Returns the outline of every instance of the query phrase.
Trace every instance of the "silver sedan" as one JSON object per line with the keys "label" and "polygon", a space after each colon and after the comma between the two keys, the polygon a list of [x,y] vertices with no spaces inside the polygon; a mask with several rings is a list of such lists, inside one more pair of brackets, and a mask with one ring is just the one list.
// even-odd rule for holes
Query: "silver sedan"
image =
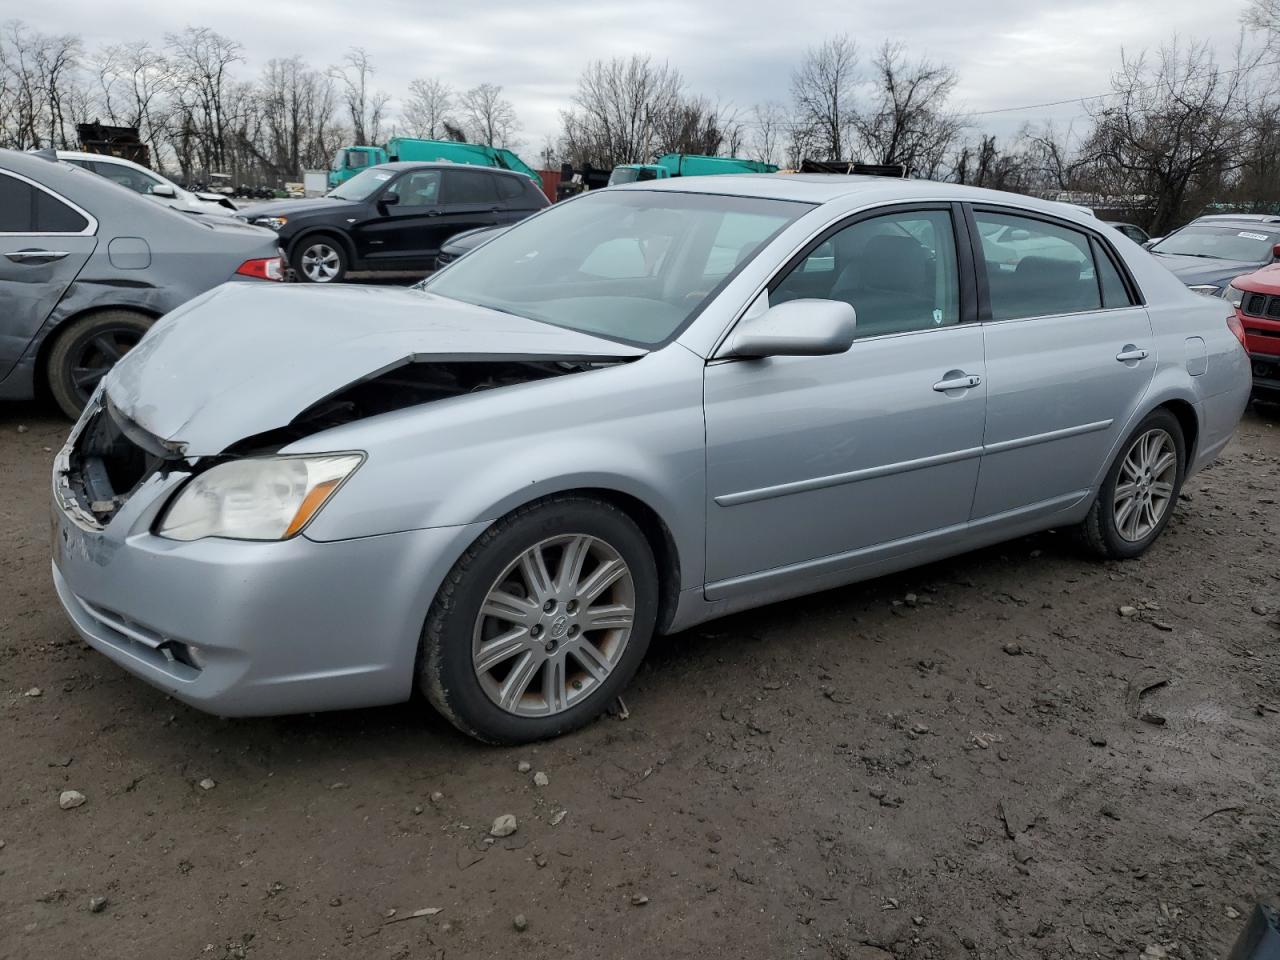
{"label": "silver sedan", "polygon": [[523,742],[556,735],[590,721],[610,704],[637,668],[652,637],[754,606],[884,574],[1045,528],[1074,526],[1093,553],[1116,559],[1139,557],[1168,525],[1184,479],[1213,461],[1228,441],[1251,390],[1241,331],[1223,302],[1194,295],[1135,244],[1083,212],[1030,198],[936,183],[849,177],[740,175],[663,181],[593,192],[545,210],[409,290],[223,287],[171,313],[107,376],[54,464],[54,582],[80,635],[113,661],[185,702],[226,716],[310,711],[406,701],[417,690],[464,732],[492,742]]}

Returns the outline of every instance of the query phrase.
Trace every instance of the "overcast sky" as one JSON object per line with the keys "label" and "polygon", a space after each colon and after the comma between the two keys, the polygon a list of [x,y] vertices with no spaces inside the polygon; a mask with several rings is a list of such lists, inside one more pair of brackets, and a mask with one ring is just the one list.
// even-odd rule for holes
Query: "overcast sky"
{"label": "overcast sky", "polygon": [[[959,71],[958,103],[975,112],[1105,92],[1121,52],[1157,46],[1173,35],[1210,41],[1226,57],[1235,41],[1245,0],[877,0],[789,3],[784,0],[582,0],[493,0],[425,3],[412,0],[222,0],[204,5],[138,0],[122,5],[90,0],[60,0],[30,5],[0,0],[0,20],[16,15],[41,32],[80,32],[89,47],[141,37],[159,39],[189,24],[209,26],[243,43],[246,61],[238,74],[246,78],[272,57],[300,54],[319,67],[338,61],[347,46],[365,46],[377,64],[376,84],[398,99],[413,77],[439,76],[459,89],[487,81],[501,84],[522,120],[526,153],[534,155],[558,128],[558,110],[567,106],[580,70],[591,59],[642,52],[670,62],[684,73],[690,89],[747,110],[757,101],[788,99],[790,71],[808,46],[843,31],[856,38],[866,57],[885,37],[904,41],[913,55],[925,54],[952,63]],[[982,125],[1002,135],[1050,116],[1064,123],[1082,111],[1075,105],[979,117]]]}

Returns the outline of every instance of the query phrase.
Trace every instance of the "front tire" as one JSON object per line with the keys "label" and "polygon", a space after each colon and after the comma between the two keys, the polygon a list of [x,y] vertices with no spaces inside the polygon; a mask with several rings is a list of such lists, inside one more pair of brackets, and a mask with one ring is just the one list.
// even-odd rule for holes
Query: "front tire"
{"label": "front tire", "polygon": [[1169,521],[1185,478],[1186,458],[1185,441],[1180,423],[1169,410],[1158,409],[1144,418],[1122,445],[1081,528],[1081,538],[1093,552],[1111,559],[1137,558],[1153,544]]}
{"label": "front tire", "polygon": [[635,673],[647,649],[655,624],[659,591],[654,556],[641,530],[627,514],[609,503],[583,497],[561,496],[538,501],[496,521],[454,565],[429,611],[423,631],[418,682],[431,704],[465,734],[492,743],[516,744],[551,738],[585,725],[603,712]]}
{"label": "front tire", "polygon": [[327,234],[318,234],[302,238],[294,250],[291,265],[296,277],[300,282],[317,283],[339,283],[344,279],[351,263],[342,242]]}
{"label": "front tire", "polygon": [[60,408],[71,419],[77,419],[101,379],[142,337],[154,322],[152,317],[131,310],[114,309],[97,312],[74,321],[58,334],[48,358],[46,373],[51,393]]}

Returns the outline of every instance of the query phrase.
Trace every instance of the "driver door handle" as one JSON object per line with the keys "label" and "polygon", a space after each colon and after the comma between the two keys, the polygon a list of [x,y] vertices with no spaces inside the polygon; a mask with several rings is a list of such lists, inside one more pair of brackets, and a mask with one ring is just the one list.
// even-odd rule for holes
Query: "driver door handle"
{"label": "driver door handle", "polygon": [[17,263],[46,262],[61,260],[70,254],[66,251],[37,250],[29,249],[11,252],[4,255],[10,260]]}
{"label": "driver door handle", "polygon": [[982,378],[977,375],[964,375],[952,378],[940,380],[933,385],[932,390],[939,392],[946,392],[951,390],[964,389],[971,389],[981,384]]}

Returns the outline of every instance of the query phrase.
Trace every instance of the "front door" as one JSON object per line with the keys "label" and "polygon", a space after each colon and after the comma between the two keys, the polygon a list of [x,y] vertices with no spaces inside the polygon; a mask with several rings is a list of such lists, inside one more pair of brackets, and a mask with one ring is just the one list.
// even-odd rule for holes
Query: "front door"
{"label": "front door", "polygon": [[948,205],[865,215],[820,239],[769,287],[771,304],[804,297],[845,300],[856,308],[858,339],[844,355],[712,362],[705,372],[705,407],[707,450],[707,597],[713,601],[753,592],[787,591],[788,585],[841,576],[865,564],[915,549],[936,534],[965,526],[977,479],[984,427],[985,373],[981,327],[960,321],[972,308],[968,274],[960,269],[953,213]]}
{"label": "front door", "polygon": [[[392,181],[367,207],[365,218],[353,226],[352,232],[359,257],[372,267],[385,267],[396,263],[428,265],[436,249],[432,245],[440,232],[442,171],[435,167],[406,171]],[[394,197],[394,203],[383,202]]]}
{"label": "front door", "polygon": [[4,379],[24,352],[66,290],[79,273],[96,246],[89,219],[67,202],[29,181],[0,172],[0,305],[0,380]]}
{"label": "front door", "polygon": [[1155,374],[1156,354],[1150,319],[1121,273],[1105,239],[1063,222],[1008,214],[996,208],[974,210],[974,220],[985,256],[978,263],[985,281],[984,324],[988,389],[985,449],[973,511],[975,521],[1008,514],[1023,517],[1065,509],[1086,496]]}

